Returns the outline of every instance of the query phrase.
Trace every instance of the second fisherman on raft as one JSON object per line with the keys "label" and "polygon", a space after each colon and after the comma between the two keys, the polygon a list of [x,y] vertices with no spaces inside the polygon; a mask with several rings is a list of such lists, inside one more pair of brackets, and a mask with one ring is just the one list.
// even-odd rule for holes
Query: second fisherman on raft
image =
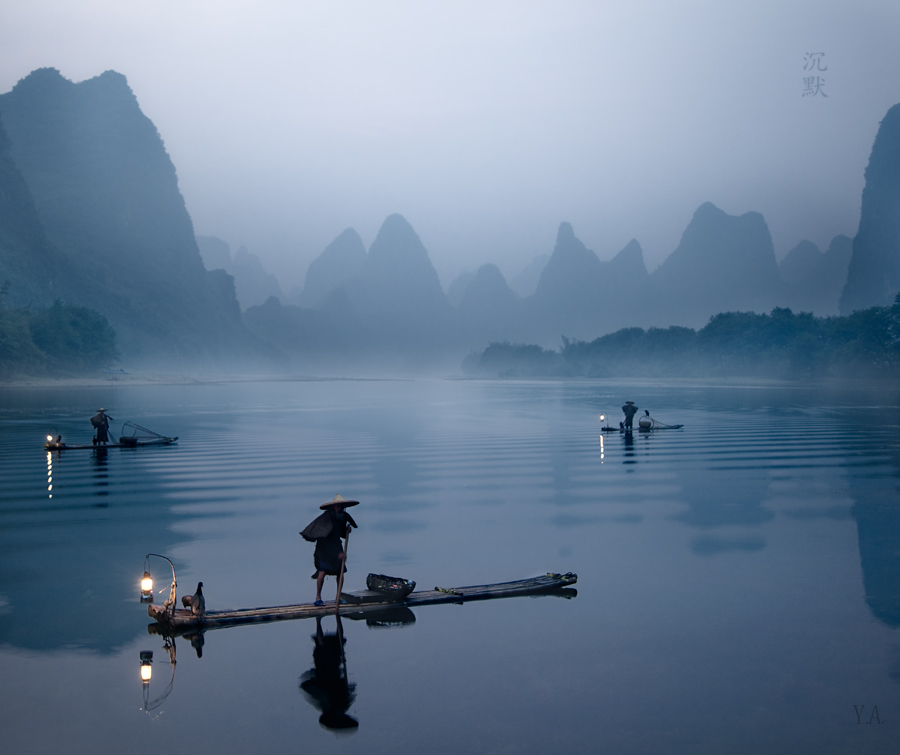
{"label": "second fisherman on raft", "polygon": [[321,596],[325,575],[339,576],[341,572],[341,565],[346,555],[340,539],[348,537],[351,527],[356,528],[357,524],[345,509],[359,504],[358,500],[345,500],[341,495],[336,495],[333,500],[320,506],[325,512],[314,520],[300,533],[305,540],[316,543],[314,558],[316,572],[311,576],[317,580],[315,606],[324,605]]}

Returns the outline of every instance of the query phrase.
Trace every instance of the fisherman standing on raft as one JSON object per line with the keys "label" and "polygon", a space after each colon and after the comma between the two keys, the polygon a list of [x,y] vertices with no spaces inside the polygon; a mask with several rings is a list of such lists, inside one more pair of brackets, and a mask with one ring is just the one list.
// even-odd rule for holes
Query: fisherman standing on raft
{"label": "fisherman standing on raft", "polygon": [[326,574],[339,577],[341,570],[346,571],[345,559],[346,555],[341,542],[341,537],[348,538],[351,527],[356,528],[357,524],[345,509],[359,504],[358,500],[345,500],[341,495],[336,495],[333,500],[320,506],[324,511],[300,533],[305,540],[316,543],[314,558],[316,572],[311,576],[316,579],[316,597],[314,605],[319,606],[325,605],[320,596]]}
{"label": "fisherman standing on raft", "polygon": [[638,411],[638,407],[634,405],[634,401],[626,401],[625,405],[622,408],[625,418],[623,425],[623,429],[630,432],[633,428],[633,418]]}
{"label": "fisherman standing on raft", "polygon": [[93,441],[94,445],[101,444],[106,444],[108,441],[108,436],[109,420],[114,418],[110,417],[105,414],[105,409],[101,407],[96,415],[91,418],[91,423],[96,430],[96,435]]}

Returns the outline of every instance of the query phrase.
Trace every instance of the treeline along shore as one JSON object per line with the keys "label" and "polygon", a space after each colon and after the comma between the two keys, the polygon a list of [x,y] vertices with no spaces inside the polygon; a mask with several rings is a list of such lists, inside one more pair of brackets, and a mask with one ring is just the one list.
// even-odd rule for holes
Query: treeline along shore
{"label": "treeline along shore", "polygon": [[873,307],[841,317],[817,317],[809,313],[796,314],[786,308],[775,308],[768,314],[729,312],[716,315],[700,330],[683,327],[653,328],[625,328],[588,342],[564,338],[558,351],[527,344],[493,343],[482,351],[470,354],[463,362],[463,371],[470,376],[511,378],[648,376],[653,378],[714,377],[763,377],[793,380],[816,378],[886,378],[900,376],[900,293],[891,307]]}
{"label": "treeline along shore", "polygon": [[104,316],[89,308],[55,302],[51,307],[39,308],[24,307],[12,308],[1,305],[5,288],[0,291],[0,380],[22,376],[77,375],[96,371],[108,366],[117,360],[116,334]]}

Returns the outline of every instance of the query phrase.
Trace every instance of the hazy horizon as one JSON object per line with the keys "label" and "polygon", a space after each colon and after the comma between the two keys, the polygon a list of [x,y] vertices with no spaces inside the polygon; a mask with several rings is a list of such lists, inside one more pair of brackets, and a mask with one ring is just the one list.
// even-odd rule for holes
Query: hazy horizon
{"label": "hazy horizon", "polygon": [[[606,4],[460,3],[424,7],[409,2],[331,5],[172,3],[126,6],[102,0],[87,7],[42,0],[3,11],[0,91],[4,92],[37,67],[54,67],[75,82],[112,69],[125,75],[143,110],[158,128],[174,163],[196,234],[217,236],[258,256],[286,290],[301,284],[309,263],[346,227],[355,228],[368,248],[388,214],[401,213],[419,234],[445,286],[462,271],[493,261],[509,279],[553,246],[560,221],[571,222],[578,237],[605,260],[637,237],[651,270],[674,250],[695,209],[708,200],[732,215],[760,211],[768,224],[779,259],[804,238],[825,249],[833,236],[856,234],[865,169],[880,120],[900,96],[894,38],[900,23],[900,7],[875,1],[855,5],[769,2],[735,9],[704,1],[683,9],[654,1],[622,8]],[[818,75],[819,94],[804,96],[805,78]]]}

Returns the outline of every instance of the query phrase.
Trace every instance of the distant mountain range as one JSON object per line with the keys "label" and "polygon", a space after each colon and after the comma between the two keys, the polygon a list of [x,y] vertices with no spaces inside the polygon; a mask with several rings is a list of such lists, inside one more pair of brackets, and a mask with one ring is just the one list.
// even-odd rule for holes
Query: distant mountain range
{"label": "distant mountain range", "polygon": [[892,302],[900,287],[900,104],[890,110],[881,124],[866,173],[859,231],[854,239],[837,235],[824,253],[807,241],[801,242],[778,264],[765,219],[755,211],[732,217],[708,202],[696,209],[676,249],[654,272],[648,272],[638,240],[631,240],[612,260],[602,261],[580,241],[570,223],[560,223],[555,246],[509,283],[493,263],[461,275],[444,293],[423,242],[400,214],[388,217],[368,251],[353,228],[343,231],[309,267],[303,289],[287,297],[254,255],[212,236],[196,237],[178,185],[174,167],[153,124],[142,113],[123,76],[111,71],[75,85],[50,68],[36,70],[0,98],[0,281],[10,280],[5,300],[9,305],[46,305],[56,299],[91,307],[106,315],[119,334],[119,348],[127,359],[163,357],[182,361],[255,363],[287,353],[298,370],[323,364],[339,370],[365,362],[410,369],[426,368],[500,340],[558,346],[562,338],[589,339],[627,327],[701,326],[722,311],[766,312],[777,306],[828,315]]}

